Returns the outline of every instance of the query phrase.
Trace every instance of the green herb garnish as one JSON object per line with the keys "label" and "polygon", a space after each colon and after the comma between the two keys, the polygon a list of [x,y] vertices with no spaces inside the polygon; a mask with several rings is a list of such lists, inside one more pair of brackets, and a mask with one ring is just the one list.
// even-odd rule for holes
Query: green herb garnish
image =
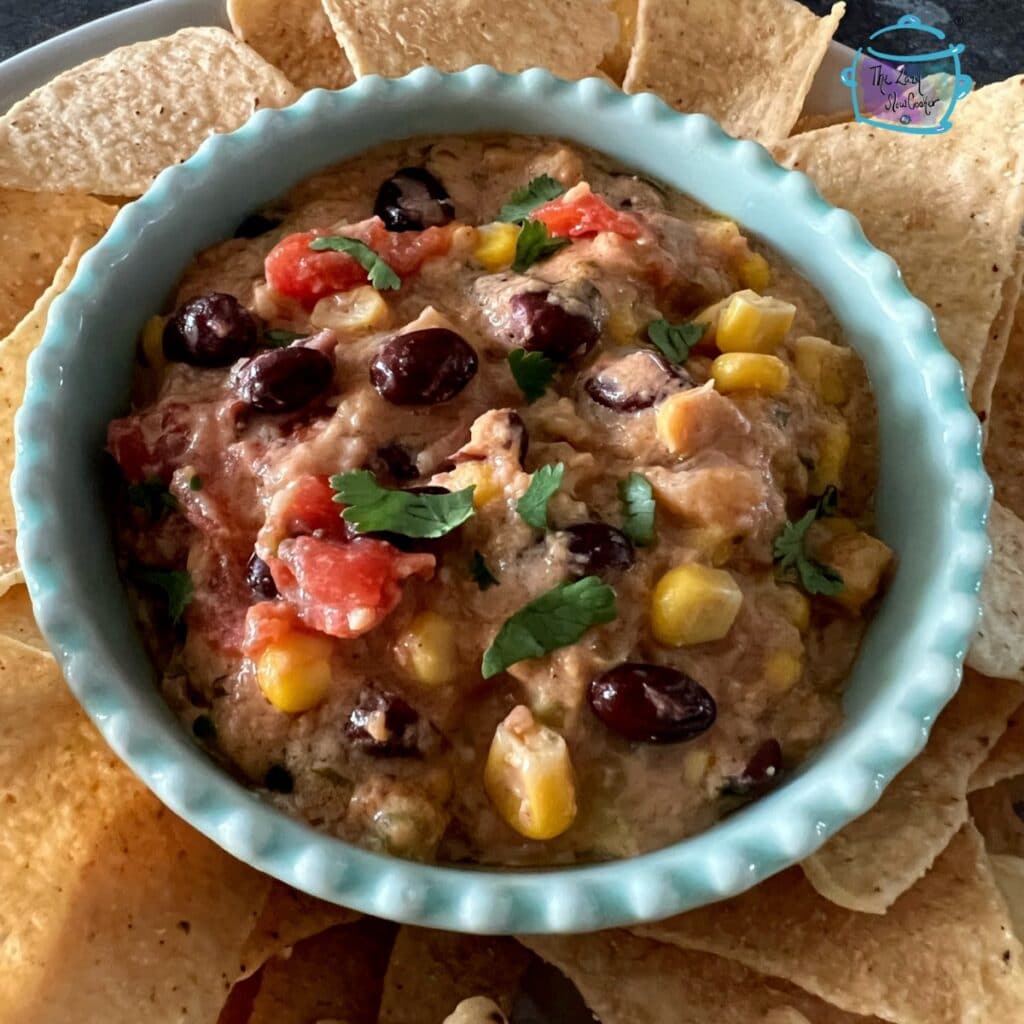
{"label": "green herb garnish", "polygon": [[341,514],[345,521],[353,525],[359,533],[384,531],[414,538],[438,538],[448,534],[474,515],[473,487],[446,494],[418,494],[410,491],[387,489],[378,484],[373,473],[367,470],[358,470],[331,477],[330,484],[335,493],[334,501],[347,506]]}
{"label": "green herb garnish", "polygon": [[528,489],[517,502],[517,510],[524,521],[534,528],[544,530],[548,528],[548,503],[561,484],[564,473],[564,464],[544,465],[533,474]]}
{"label": "green herb garnish", "polygon": [[127,501],[134,507],[141,509],[152,522],[159,522],[165,515],[178,509],[178,502],[163,482],[154,477],[142,482],[130,484],[127,489]]}
{"label": "green herb garnish", "polygon": [[169,615],[174,624],[179,622],[186,608],[192,601],[194,590],[189,572],[154,568],[140,565],[135,567],[132,573],[133,578],[140,584],[160,591],[166,601]]}
{"label": "green herb garnish", "polygon": [[336,251],[351,256],[368,273],[369,283],[379,291],[400,289],[402,281],[390,266],[372,249],[362,241],[342,236],[326,236],[314,239],[309,246],[312,251]]}
{"label": "green herb garnish", "polygon": [[569,245],[571,240],[564,238],[553,238],[549,233],[546,225],[539,221],[528,221],[521,230],[516,243],[515,257],[512,266],[513,272],[522,273],[534,264],[549,257]]}
{"label": "green herb garnish", "polygon": [[265,347],[286,347],[295,341],[309,336],[298,332],[282,329],[275,329],[264,332],[263,341]]}
{"label": "green herb garnish", "polygon": [[501,222],[520,223],[528,219],[529,215],[538,207],[563,195],[567,189],[552,177],[545,174],[534,178],[526,185],[513,192],[508,203],[503,206],[498,217]]}
{"label": "green herb garnish", "polygon": [[613,621],[617,616],[615,591],[596,576],[588,576],[574,582],[561,584],[526,605],[505,621],[483,658],[482,671],[484,678],[490,678],[521,660],[538,657],[577,642],[590,627]]}
{"label": "green herb garnish", "polygon": [[654,538],[655,516],[656,505],[651,484],[643,475],[633,472],[618,483],[618,492],[624,513],[623,531],[635,545],[644,546],[651,544]]}
{"label": "green herb garnish", "polygon": [[475,551],[470,562],[469,571],[471,576],[481,591],[486,590],[500,582],[490,569],[480,551]]}
{"label": "green herb garnish", "polygon": [[513,377],[529,404],[543,396],[555,373],[557,368],[556,363],[539,351],[528,351],[518,348],[509,353],[508,360]]}
{"label": "green herb garnish", "polygon": [[814,507],[796,522],[788,522],[774,541],[773,553],[781,573],[796,576],[807,593],[834,596],[844,589],[844,581],[838,571],[813,559],[806,551],[806,535],[810,527],[816,520],[834,514],[838,498],[836,488],[829,486]]}
{"label": "green herb garnish", "polygon": [[189,480],[189,489],[194,492],[201,491],[203,487],[203,481],[200,475],[194,473]]}
{"label": "green herb garnish", "polygon": [[697,345],[707,329],[707,325],[692,323],[672,324],[664,319],[658,319],[650,322],[647,327],[647,338],[672,364],[680,364],[686,361],[693,347]]}

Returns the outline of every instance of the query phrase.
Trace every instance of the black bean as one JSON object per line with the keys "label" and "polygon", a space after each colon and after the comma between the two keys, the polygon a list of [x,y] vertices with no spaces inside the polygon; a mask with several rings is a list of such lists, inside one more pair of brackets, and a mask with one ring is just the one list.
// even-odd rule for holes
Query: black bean
{"label": "black bean", "polygon": [[626,570],[632,566],[635,557],[633,545],[627,536],[620,530],[607,524],[598,522],[586,522],[567,527],[565,531],[569,536],[570,568],[574,575],[585,576],[593,574],[602,575]]}
{"label": "black bean", "polygon": [[691,740],[707,731],[716,720],[717,706],[710,693],[685,673],[668,667],[638,663],[624,663],[603,673],[591,681],[588,691],[588,700],[594,712],[608,728],[629,740],[650,743],[670,743]]}
{"label": "black bean", "polygon": [[255,213],[246,217],[238,226],[234,234],[234,238],[253,239],[266,234],[280,226],[283,222],[281,218],[269,217],[260,213]]}
{"label": "black bean", "polygon": [[756,795],[772,786],[779,780],[783,767],[783,756],[781,746],[776,739],[772,738],[761,743],[750,758],[741,774],[727,779],[722,790],[728,795],[741,796]]}
{"label": "black bean", "polygon": [[326,391],[333,381],[334,364],[332,359],[316,349],[298,346],[271,350],[254,357],[238,371],[234,378],[233,387],[239,398],[257,411],[267,413],[284,413],[298,410]]}
{"label": "black bean", "polygon": [[196,738],[205,741],[211,741],[215,739],[217,734],[216,728],[212,719],[207,714],[200,714],[193,720],[192,727],[192,731]]}
{"label": "black bean", "polygon": [[427,328],[396,335],[379,350],[370,367],[370,381],[381,396],[395,405],[435,405],[449,400],[459,394],[475,376],[478,368],[478,358],[473,348],[457,333],[445,328]]}
{"label": "black bean", "polygon": [[253,595],[261,599],[272,600],[278,596],[278,590],[268,564],[253,551],[246,568],[246,581]]}
{"label": "black bean", "polygon": [[387,230],[393,232],[418,231],[433,226],[442,226],[453,220],[455,213],[451,198],[441,183],[423,167],[407,167],[399,170],[382,184],[378,192],[374,206],[374,214],[382,220]]}
{"label": "black bean", "polygon": [[604,366],[585,381],[584,388],[591,399],[601,405],[618,412],[631,413],[651,407],[668,391],[677,390],[690,384],[688,376],[672,367],[658,354],[645,351],[638,351]]}
{"label": "black bean", "polygon": [[600,332],[593,318],[582,313],[573,312],[554,299],[550,291],[529,291],[513,296],[509,303],[510,327],[514,340],[528,351],[540,351],[552,359],[563,361],[580,352],[586,353],[596,344]]}
{"label": "black bean", "polygon": [[360,696],[359,702],[353,709],[345,726],[345,735],[356,747],[369,754],[385,757],[399,757],[420,754],[421,722],[418,713],[402,698],[390,692],[364,691]]}
{"label": "black bean", "polygon": [[376,456],[387,472],[395,481],[404,482],[415,479],[420,475],[413,455],[403,446],[396,442],[378,448]]}
{"label": "black bean", "polygon": [[289,795],[294,789],[294,779],[291,773],[283,766],[274,763],[268,770],[264,778],[264,787],[270,791]]}
{"label": "black bean", "polygon": [[163,337],[163,347],[167,359],[205,367],[227,366],[250,353],[257,345],[260,330],[258,320],[233,296],[222,293],[211,293],[191,300],[180,307],[166,324]]}

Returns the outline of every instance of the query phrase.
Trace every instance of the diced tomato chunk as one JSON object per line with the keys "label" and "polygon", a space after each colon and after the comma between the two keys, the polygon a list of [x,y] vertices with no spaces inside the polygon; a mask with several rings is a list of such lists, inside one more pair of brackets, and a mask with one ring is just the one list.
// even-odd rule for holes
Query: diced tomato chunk
{"label": "diced tomato chunk", "polygon": [[641,232],[640,223],[633,217],[615,210],[599,197],[588,191],[571,200],[557,199],[540,206],[532,212],[531,219],[543,222],[552,236],[557,237],[579,238],[610,231],[631,240],[638,238]]}
{"label": "diced tomato chunk", "polygon": [[[320,299],[335,293],[346,291],[368,282],[367,271],[352,257],[341,252],[312,250],[309,245],[318,237],[330,234],[323,229],[286,236],[268,255],[264,264],[268,283],[273,290],[311,309]],[[344,228],[342,235],[367,243],[401,278],[413,273],[429,259],[447,253],[451,245],[453,225],[429,228],[421,232],[389,233],[378,217]]]}
{"label": "diced tomato chunk", "polygon": [[343,507],[333,501],[334,493],[330,486],[329,477],[308,475],[297,479],[289,487],[290,500],[282,513],[284,529],[283,536],[292,537],[317,533],[332,539],[343,540],[348,538],[349,530],[341,515]]}
{"label": "diced tomato chunk", "polygon": [[193,424],[189,414],[189,407],[183,403],[169,403],[162,406],[157,406],[142,414],[129,416],[112,422],[108,425],[107,448],[120,467],[125,478],[132,483],[157,478],[165,484],[169,482],[174,471],[183,461],[191,446]]}
{"label": "diced tomato chunk", "polygon": [[294,607],[283,601],[273,600],[261,602],[250,607],[246,615],[242,650],[245,655],[255,660],[267,646],[283,641],[291,632],[304,631]]}
{"label": "diced tomato chunk", "polygon": [[375,628],[400,602],[402,580],[414,575],[429,579],[433,575],[435,560],[433,555],[422,553],[403,553],[388,543],[368,538],[342,543],[311,537],[300,537],[282,542],[276,556],[267,559],[280,594],[294,609],[302,623],[312,629],[340,638],[357,637]]}

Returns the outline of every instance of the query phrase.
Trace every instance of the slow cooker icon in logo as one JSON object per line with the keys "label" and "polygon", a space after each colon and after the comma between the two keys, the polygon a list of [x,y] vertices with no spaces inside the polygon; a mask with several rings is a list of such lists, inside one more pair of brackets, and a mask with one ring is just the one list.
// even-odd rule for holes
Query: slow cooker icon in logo
{"label": "slow cooker icon in logo", "polygon": [[896,23],[876,31],[870,37],[868,46],[858,49],[850,66],[842,70],[841,80],[850,89],[855,119],[888,130],[919,134],[937,134],[949,131],[955,104],[970,92],[974,81],[961,72],[960,57],[965,44],[945,44],[945,34],[937,28],[923,23],[916,15],[904,15]]}

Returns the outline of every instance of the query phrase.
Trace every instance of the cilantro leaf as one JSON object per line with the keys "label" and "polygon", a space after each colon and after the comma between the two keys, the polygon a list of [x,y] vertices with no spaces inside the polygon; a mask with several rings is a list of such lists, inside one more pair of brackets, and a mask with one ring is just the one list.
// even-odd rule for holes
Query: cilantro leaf
{"label": "cilantro leaf", "polygon": [[199,474],[193,474],[189,479],[189,489],[194,492],[202,491],[203,487],[203,480]]}
{"label": "cilantro leaf", "polygon": [[310,244],[309,248],[314,251],[334,251],[343,253],[351,257],[368,272],[369,283],[378,291],[399,289],[402,284],[401,280],[391,267],[372,249],[362,241],[342,236],[326,236],[314,239]]}
{"label": "cilantro leaf", "polygon": [[498,217],[501,222],[520,223],[526,220],[533,211],[540,206],[563,195],[567,189],[556,180],[545,174],[532,179],[527,185],[513,191],[509,202],[502,207]]}
{"label": "cilantro leaf", "polygon": [[500,582],[487,565],[480,551],[474,551],[469,568],[470,574],[480,590],[484,591],[495,585],[499,585]]}
{"label": "cilantro leaf", "polygon": [[521,230],[517,239],[515,257],[512,266],[513,272],[522,273],[534,264],[549,257],[569,245],[571,240],[564,238],[554,238],[550,236],[546,225],[538,221],[528,221]]}
{"label": "cilantro leaf", "polygon": [[144,481],[130,484],[127,489],[127,501],[134,507],[141,509],[149,520],[155,523],[163,519],[165,515],[178,509],[178,503],[165,484],[155,476]]}
{"label": "cilantro leaf", "polygon": [[173,623],[179,622],[186,608],[192,601],[194,590],[190,575],[184,571],[161,569],[140,565],[133,568],[132,576],[139,584],[161,592],[167,604],[168,612]]}
{"label": "cilantro leaf", "polygon": [[539,351],[528,351],[516,347],[508,356],[509,367],[516,382],[529,404],[542,397],[556,372],[556,363]]}
{"label": "cilantro leaf", "polygon": [[519,609],[504,623],[483,657],[482,671],[484,678],[490,678],[522,660],[537,657],[577,642],[590,627],[613,621],[617,617],[616,592],[596,576],[588,576],[574,582],[561,584]]}
{"label": "cilantro leaf", "polygon": [[781,573],[796,577],[807,593],[834,596],[843,590],[844,582],[840,573],[833,568],[815,560],[806,552],[806,535],[811,525],[818,519],[833,514],[837,506],[837,490],[830,486],[821,496],[815,506],[796,522],[788,522],[774,541],[773,553]]}
{"label": "cilantro leaf", "polygon": [[359,533],[384,531],[414,538],[437,538],[448,534],[474,515],[473,487],[446,494],[420,494],[409,491],[388,489],[379,486],[372,471],[358,470],[331,477],[330,484],[335,493],[334,501],[347,506],[341,514],[345,521],[353,525]]}
{"label": "cilantro leaf", "polygon": [[282,329],[269,330],[265,332],[263,338],[263,343],[265,347],[285,347],[289,345],[293,342],[307,336],[301,333]]}
{"label": "cilantro leaf", "polygon": [[707,325],[691,323],[673,324],[664,319],[658,319],[650,322],[647,327],[647,338],[672,364],[679,364],[686,361],[692,348],[698,344],[707,329]]}
{"label": "cilantro leaf", "polygon": [[533,474],[529,487],[517,503],[517,510],[524,521],[534,528],[544,530],[548,528],[548,503],[561,484],[564,473],[564,464],[544,465]]}
{"label": "cilantro leaf", "polygon": [[633,472],[618,483],[618,492],[623,508],[624,516],[623,531],[637,546],[645,546],[651,544],[654,538],[655,516],[656,505],[651,484],[643,475]]}

